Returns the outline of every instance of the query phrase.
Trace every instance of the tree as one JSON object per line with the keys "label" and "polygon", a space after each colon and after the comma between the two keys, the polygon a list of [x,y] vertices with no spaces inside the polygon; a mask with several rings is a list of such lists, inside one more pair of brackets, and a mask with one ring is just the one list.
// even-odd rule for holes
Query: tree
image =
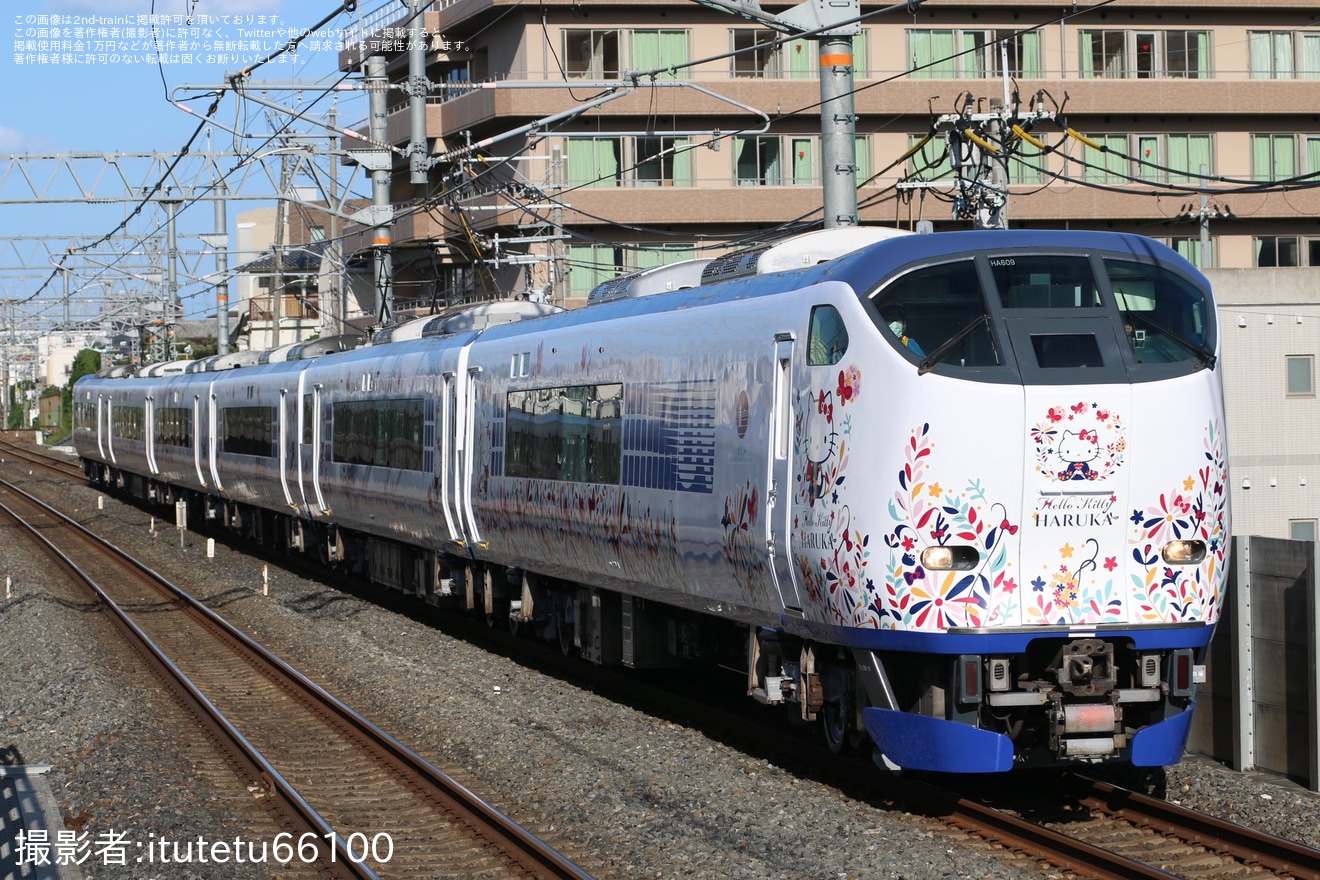
{"label": "tree", "polygon": [[102,358],[100,353],[91,349],[83,349],[75,356],[70,369],[70,378],[62,390],[60,437],[66,436],[72,431],[73,387],[77,380],[86,375],[94,374],[101,369]]}

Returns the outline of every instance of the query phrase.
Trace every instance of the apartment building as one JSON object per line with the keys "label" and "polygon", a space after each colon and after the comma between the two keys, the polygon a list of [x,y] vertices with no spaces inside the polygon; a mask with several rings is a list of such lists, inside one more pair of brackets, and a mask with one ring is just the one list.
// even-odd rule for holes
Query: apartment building
{"label": "apartment building", "polygon": [[[528,7],[514,0],[438,0],[423,15],[428,45],[426,131],[436,163],[426,186],[395,173],[394,201],[428,206],[400,217],[392,233],[404,271],[455,273],[476,298],[524,290],[570,303],[616,272],[700,254],[822,218],[817,42],[806,38],[771,44],[779,34],[747,20],[689,2],[553,0]],[[939,229],[973,225],[953,214],[955,176],[944,134],[956,113],[988,113],[1007,102],[1032,139],[1010,138],[1008,225],[1123,229],[1162,238],[1205,267],[1320,266],[1320,197],[1307,175],[1320,174],[1320,11],[1305,2],[1231,3],[1218,0],[1159,6],[1127,0],[1082,9],[1019,0],[1006,3],[939,3],[891,13],[868,1],[854,47],[857,178],[861,223],[910,225],[923,218]],[[347,70],[380,53],[396,87],[407,81],[407,7],[397,3],[379,11],[340,57]],[[392,88],[387,121],[392,142],[404,147],[409,131],[407,95]],[[1222,192],[1205,201],[1186,192],[1203,174]]]}
{"label": "apartment building", "polygon": [[[937,229],[970,228],[974,220],[954,209],[957,179],[944,133],[953,129],[957,156],[970,156],[959,119],[985,118],[1007,106],[1027,137],[1007,137],[1008,226],[1129,230],[1163,240],[1209,271],[1221,290],[1234,494],[1239,531],[1283,537],[1314,537],[1320,512],[1315,356],[1320,350],[1320,112],[1320,8],[1301,0],[1154,4],[1124,0],[1081,7],[1027,0],[931,3],[900,12],[863,0],[861,31],[853,40],[857,196],[861,223],[909,226],[926,219]],[[435,160],[426,185],[410,184],[405,159],[396,160],[392,186],[394,261],[402,290],[439,290],[456,299],[524,296],[579,306],[592,286],[623,271],[704,255],[822,219],[818,44],[810,39],[785,40],[760,24],[690,2],[619,0],[439,0],[425,11],[428,151]],[[376,12],[340,56],[343,69],[357,69],[371,53],[387,58],[389,140],[404,148],[408,139],[406,5],[394,3]],[[1208,180],[1217,192],[1204,198],[1188,191]],[[347,248],[368,250],[365,234]]]}

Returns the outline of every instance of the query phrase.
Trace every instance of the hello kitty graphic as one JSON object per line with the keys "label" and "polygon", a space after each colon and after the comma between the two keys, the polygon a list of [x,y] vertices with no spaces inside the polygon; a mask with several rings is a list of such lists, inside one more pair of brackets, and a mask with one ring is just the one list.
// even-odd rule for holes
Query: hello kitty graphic
{"label": "hello kitty graphic", "polygon": [[1058,478],[1065,481],[1080,480],[1095,480],[1100,475],[1088,464],[1099,457],[1098,438],[1097,432],[1084,430],[1076,432],[1065,430],[1058,445],[1058,455],[1066,463],[1066,467],[1058,473]]}
{"label": "hello kitty graphic", "polygon": [[1048,480],[1063,482],[1107,480],[1121,469],[1125,463],[1126,431],[1118,412],[1094,402],[1079,401],[1073,405],[1064,404],[1048,407],[1044,417],[1030,429],[1030,438],[1036,460],[1035,471]]}

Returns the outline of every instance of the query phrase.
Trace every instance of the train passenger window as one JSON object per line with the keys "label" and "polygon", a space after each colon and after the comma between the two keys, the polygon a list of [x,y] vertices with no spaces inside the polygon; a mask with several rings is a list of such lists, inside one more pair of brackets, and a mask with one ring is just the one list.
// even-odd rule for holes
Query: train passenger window
{"label": "train passenger window", "polygon": [[1100,307],[1101,301],[1089,258],[1084,255],[1054,255],[1007,254],[989,256],[989,264],[998,289],[1001,303],[1005,309],[1032,308],[1067,309]]}
{"label": "train passenger window", "polygon": [[[1002,363],[989,320],[980,278],[973,260],[965,259],[919,268],[891,281],[871,294],[872,316],[885,337],[912,357],[924,362],[966,367],[996,366]],[[916,343],[921,353],[892,333],[886,315],[894,314],[896,305],[902,307],[904,325],[903,336]]]}
{"label": "train passenger window", "polygon": [[513,477],[619,485],[622,451],[622,383],[566,386],[509,391],[506,396],[505,476]]}
{"label": "train passenger window", "polygon": [[841,316],[832,305],[820,305],[813,308],[811,314],[808,345],[808,364],[813,366],[820,365],[832,365],[838,363],[846,352],[848,344],[848,333]]}
{"label": "train passenger window", "polygon": [[1124,325],[1126,337],[1137,363],[1171,363],[1206,359],[1212,356],[1214,345],[1210,327],[1210,317],[1205,293],[1188,280],[1163,267],[1128,260],[1106,259],[1104,263]]}
{"label": "train passenger window", "polygon": [[221,451],[228,453],[267,457],[274,457],[274,428],[276,412],[273,407],[255,406],[225,407],[221,413]]}

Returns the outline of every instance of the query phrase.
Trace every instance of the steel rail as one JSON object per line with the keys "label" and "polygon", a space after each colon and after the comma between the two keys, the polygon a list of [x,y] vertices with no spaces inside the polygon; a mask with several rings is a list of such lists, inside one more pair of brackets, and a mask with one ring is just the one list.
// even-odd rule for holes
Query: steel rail
{"label": "steel rail", "polygon": [[[182,601],[190,611],[200,616],[226,636],[295,683],[322,708],[328,711],[334,718],[389,754],[400,769],[415,776],[441,797],[454,803],[468,819],[495,829],[516,843],[539,869],[535,876],[568,880],[594,880],[590,874],[516,822],[364,717],[218,615],[203,603],[142,562],[35,496],[4,480],[0,480],[0,485],[44,510],[88,540],[102,547],[121,563],[130,567]],[[38,537],[79,577],[91,583],[78,567],[43,536]],[[271,779],[283,781],[279,774],[261,759]],[[98,588],[93,586],[101,600],[114,608],[114,602]],[[9,515],[19,519],[12,512],[0,505]],[[345,852],[344,858],[351,862],[351,857]],[[336,845],[341,839],[335,834]]]}

